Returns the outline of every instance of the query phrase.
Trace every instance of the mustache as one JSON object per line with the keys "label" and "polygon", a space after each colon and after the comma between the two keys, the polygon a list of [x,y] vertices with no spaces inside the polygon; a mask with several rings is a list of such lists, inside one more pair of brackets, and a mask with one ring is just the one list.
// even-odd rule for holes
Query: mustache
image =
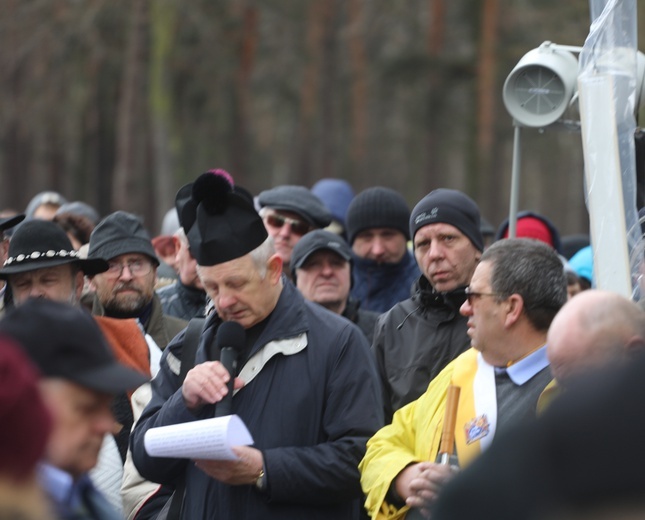
{"label": "mustache", "polygon": [[128,290],[135,291],[139,293],[142,293],[141,289],[134,284],[127,282],[123,282],[125,283],[120,283],[115,286],[114,291],[117,292],[123,290]]}

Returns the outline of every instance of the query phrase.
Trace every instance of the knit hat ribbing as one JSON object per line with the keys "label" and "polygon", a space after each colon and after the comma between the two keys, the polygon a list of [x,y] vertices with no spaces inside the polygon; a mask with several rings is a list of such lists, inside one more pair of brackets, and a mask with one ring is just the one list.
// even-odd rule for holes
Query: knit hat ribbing
{"label": "knit hat ribbing", "polygon": [[480,214],[477,204],[469,197],[460,191],[441,188],[431,192],[418,202],[412,211],[409,222],[410,234],[412,238],[420,228],[426,225],[437,223],[446,223],[452,225],[461,231],[473,244],[479,251],[483,251],[483,239],[480,228]]}
{"label": "knit hat ribbing", "polygon": [[402,195],[393,189],[382,187],[372,187],[361,192],[353,199],[348,208],[346,220],[346,227],[349,244],[353,244],[356,235],[363,230],[373,228],[390,228],[398,230],[405,236],[406,240],[410,239],[408,224],[410,213],[408,206]]}

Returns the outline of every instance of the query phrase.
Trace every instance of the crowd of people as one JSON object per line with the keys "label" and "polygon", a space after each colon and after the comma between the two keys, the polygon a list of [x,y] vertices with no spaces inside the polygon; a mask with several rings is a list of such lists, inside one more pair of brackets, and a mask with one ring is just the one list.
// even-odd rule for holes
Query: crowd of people
{"label": "crowd of people", "polygon": [[[121,210],[102,217],[84,201],[69,202],[55,191],[37,194],[22,213],[5,210],[0,219],[0,408],[5,442],[0,443],[0,518],[85,520],[274,519],[461,519],[473,516],[493,519],[622,518],[645,509],[637,468],[613,485],[604,463],[602,485],[591,481],[592,461],[611,458],[620,468],[643,456],[638,443],[621,441],[636,435],[642,414],[637,403],[625,410],[620,400],[637,401],[643,384],[635,368],[644,365],[645,313],[639,305],[616,294],[594,289],[588,238],[561,237],[554,223],[532,210],[517,214],[516,238],[508,238],[508,221],[495,231],[481,215],[477,203],[462,191],[441,188],[424,195],[411,209],[400,192],[378,185],[356,194],[346,181],[325,178],[310,188],[285,184],[252,195],[226,171],[213,168],[179,190],[158,235],[153,235],[139,216]],[[150,453],[147,438],[159,428],[231,415],[239,417],[252,437],[250,445],[233,445],[226,459],[158,457]],[[567,484],[565,474],[580,481]]]}

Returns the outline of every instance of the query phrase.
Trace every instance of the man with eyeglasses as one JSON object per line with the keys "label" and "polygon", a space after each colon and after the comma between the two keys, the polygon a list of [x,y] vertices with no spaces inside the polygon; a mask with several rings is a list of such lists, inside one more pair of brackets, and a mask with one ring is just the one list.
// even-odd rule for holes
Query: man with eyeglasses
{"label": "man with eyeglasses", "polygon": [[492,440],[514,423],[535,415],[538,398],[551,379],[546,350],[547,331],[555,315],[567,299],[566,278],[561,261],[552,248],[539,241],[527,239],[508,239],[496,243],[484,252],[473,275],[460,311],[467,318],[467,331],[472,347],[449,364],[431,383],[421,397],[395,413],[392,423],[379,431],[368,443],[367,452],[360,466],[363,489],[367,496],[366,507],[374,519],[383,510],[391,517],[406,513],[410,507],[421,509],[422,514],[427,515],[442,486],[454,474],[450,466],[435,463],[438,454],[444,419],[448,386],[453,385],[460,387],[454,434],[454,443],[459,466],[464,467],[491,444]]}
{"label": "man with eyeglasses", "polygon": [[107,271],[91,277],[90,287],[96,292],[92,313],[115,318],[135,318],[139,320],[144,330],[152,337],[159,348],[163,349],[175,335],[185,327],[186,321],[164,315],[158,297],[155,293],[156,269],[159,263],[154,251],[149,234],[135,215],[122,211],[117,211],[104,218],[91,234],[88,254],[88,258],[105,258],[108,263]]}
{"label": "man with eyeglasses", "polygon": [[429,382],[451,361],[468,348],[467,319],[458,312],[465,299],[464,288],[468,285],[481,256],[484,243],[480,228],[480,215],[477,203],[460,191],[448,189],[437,189],[428,194],[415,205],[408,219],[409,235],[413,241],[415,259],[422,273],[415,283],[412,296],[402,301],[380,317],[376,325],[372,349],[375,353],[383,384],[386,423],[390,421],[394,412],[420,396],[426,389]]}
{"label": "man with eyeglasses", "polygon": [[288,185],[284,185],[263,191],[259,195],[257,201],[260,207],[260,213],[269,236],[273,237],[276,251],[283,263],[283,271],[287,276],[291,277],[290,261],[293,248],[302,237],[311,230],[324,228],[330,224],[332,219],[331,215],[320,199],[313,194],[310,190],[302,186]]}

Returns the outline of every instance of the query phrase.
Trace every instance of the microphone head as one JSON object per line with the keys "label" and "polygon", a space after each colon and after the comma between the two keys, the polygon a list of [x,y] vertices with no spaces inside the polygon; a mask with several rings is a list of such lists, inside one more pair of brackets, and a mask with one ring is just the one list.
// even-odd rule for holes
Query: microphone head
{"label": "microphone head", "polygon": [[238,351],[242,350],[245,344],[246,334],[245,329],[239,323],[232,321],[226,321],[221,324],[216,332],[215,343],[218,349],[221,349],[225,347],[231,347]]}

